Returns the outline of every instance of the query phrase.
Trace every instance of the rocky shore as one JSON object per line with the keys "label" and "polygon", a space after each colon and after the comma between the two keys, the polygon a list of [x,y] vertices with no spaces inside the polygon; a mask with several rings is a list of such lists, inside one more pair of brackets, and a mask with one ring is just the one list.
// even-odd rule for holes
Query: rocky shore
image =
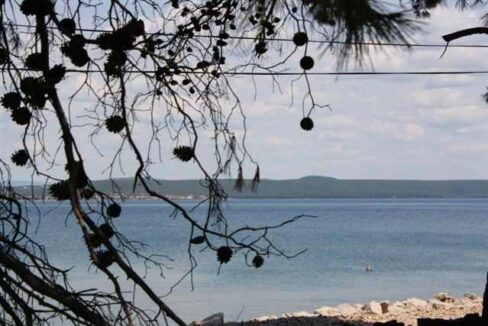
{"label": "rocky shore", "polygon": [[[352,326],[385,325],[417,325],[417,319],[422,318],[442,319],[447,320],[461,318],[469,314],[481,314],[482,306],[482,297],[472,294],[466,294],[462,297],[458,298],[453,297],[446,293],[440,293],[431,299],[427,300],[412,298],[402,301],[389,302],[387,301],[373,301],[366,304],[344,304],[334,307],[326,306],[319,308],[312,312],[303,311],[285,314],[279,317],[274,315],[256,317],[250,321],[226,323],[225,325],[232,326],[259,326],[292,325],[335,326],[343,325]],[[215,324],[199,324],[202,325],[217,325]]]}

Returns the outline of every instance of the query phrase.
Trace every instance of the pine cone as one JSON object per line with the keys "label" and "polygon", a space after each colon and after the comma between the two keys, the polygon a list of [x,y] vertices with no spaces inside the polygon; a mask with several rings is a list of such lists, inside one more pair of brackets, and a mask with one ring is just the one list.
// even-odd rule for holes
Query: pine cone
{"label": "pine cone", "polygon": [[108,76],[116,76],[122,72],[122,68],[126,62],[127,60],[127,56],[125,52],[121,51],[112,51],[108,57],[107,61],[104,66],[106,72]]}
{"label": "pine cone", "polygon": [[74,20],[69,18],[65,18],[60,21],[59,24],[61,32],[65,34],[70,35],[74,34],[76,31],[76,24]]}
{"label": "pine cone", "polygon": [[221,246],[217,251],[217,260],[221,263],[227,263],[230,261],[233,254],[232,250],[230,247],[226,246]]}
{"label": "pine cone", "polygon": [[105,123],[107,130],[113,133],[118,133],[122,131],[124,129],[125,125],[125,120],[122,116],[114,115],[106,119]]}
{"label": "pine cone", "polygon": [[20,94],[16,92],[11,92],[4,94],[4,95],[1,100],[2,105],[6,108],[11,110],[19,108],[20,104],[21,104],[22,98]]}
{"label": "pine cone", "polygon": [[90,60],[88,53],[84,48],[81,48],[78,53],[74,54],[70,57],[70,59],[73,64],[78,67],[82,67],[86,65]]}
{"label": "pine cone", "polygon": [[301,46],[305,45],[308,41],[308,37],[306,33],[302,32],[297,32],[293,37],[293,41],[296,46]]}
{"label": "pine cone", "polygon": [[106,268],[110,266],[115,260],[115,258],[110,251],[103,250],[100,250],[93,252],[92,258],[93,262],[97,267],[102,268]]}
{"label": "pine cone", "polygon": [[266,43],[264,42],[260,42],[255,45],[255,51],[258,56],[259,56],[267,52]]}
{"label": "pine cone", "polygon": [[111,226],[109,224],[105,223],[99,226],[99,227],[102,232],[104,235],[106,239],[110,239],[115,233],[115,232]]}
{"label": "pine cone", "polygon": [[87,234],[87,241],[89,245],[93,248],[97,248],[98,247],[102,244],[102,240],[101,237],[94,233],[91,232]]}
{"label": "pine cone", "polygon": [[91,199],[94,195],[94,191],[93,190],[89,188],[85,188],[80,191],[80,196],[85,199],[87,200]]}
{"label": "pine cone", "polygon": [[304,56],[300,61],[300,65],[303,70],[309,70],[313,68],[314,66],[314,61],[312,57],[308,56]]}
{"label": "pine cone", "polygon": [[306,117],[301,120],[300,125],[303,130],[309,131],[313,129],[314,125],[312,118]]}
{"label": "pine cone", "polygon": [[58,200],[68,200],[70,197],[69,181],[62,181],[60,182],[49,185],[49,193]]}
{"label": "pine cone", "polygon": [[253,264],[255,268],[260,268],[264,263],[264,258],[262,256],[258,255],[257,255],[253,258],[252,263]]}
{"label": "pine cone", "polygon": [[193,244],[201,244],[205,242],[205,237],[203,236],[199,236],[192,238],[190,242]]}
{"label": "pine cone", "polygon": [[13,154],[12,153],[11,159],[14,164],[18,166],[22,166],[26,165],[29,159],[29,155],[28,155],[27,151],[26,151],[22,149],[17,151]]}
{"label": "pine cone", "polygon": [[40,53],[33,53],[29,55],[28,55],[25,61],[25,66],[30,69],[39,71],[44,69],[45,68],[43,55]]}
{"label": "pine cone", "polygon": [[82,67],[87,64],[90,60],[88,53],[84,48],[85,42],[85,38],[81,35],[74,35],[69,42],[65,43],[61,48],[62,53],[70,59],[75,66]]}
{"label": "pine cone", "polygon": [[46,81],[52,85],[57,84],[62,81],[66,73],[66,68],[59,64],[54,66],[48,71],[48,72],[46,76]]}
{"label": "pine cone", "polygon": [[103,33],[98,36],[97,41],[100,48],[104,50],[129,50],[134,48],[134,43],[137,39],[127,31],[122,28],[122,29],[117,30],[112,33]]}
{"label": "pine cone", "polygon": [[116,218],[120,216],[121,214],[122,209],[121,208],[117,203],[112,203],[107,207],[106,212],[107,216],[111,217],[112,218]]}
{"label": "pine cone", "polygon": [[31,95],[39,92],[43,87],[42,81],[37,78],[31,77],[25,77],[27,78],[23,78],[20,82],[20,88],[22,92],[28,95]]}
{"label": "pine cone", "polygon": [[177,158],[184,162],[187,162],[194,158],[194,152],[192,148],[188,146],[181,146],[174,148],[173,153]]}
{"label": "pine cone", "polygon": [[124,32],[127,33],[132,36],[136,37],[141,36],[145,33],[145,29],[144,22],[143,20],[138,20],[132,19],[123,27],[120,29]]}
{"label": "pine cone", "polygon": [[37,15],[44,16],[52,13],[53,12],[54,4],[49,0],[23,0],[20,6],[20,9],[23,14],[28,16],[33,15]]}
{"label": "pine cone", "polygon": [[16,109],[11,112],[11,119],[19,125],[27,125],[30,121],[32,115],[30,111],[25,107],[21,107]]}

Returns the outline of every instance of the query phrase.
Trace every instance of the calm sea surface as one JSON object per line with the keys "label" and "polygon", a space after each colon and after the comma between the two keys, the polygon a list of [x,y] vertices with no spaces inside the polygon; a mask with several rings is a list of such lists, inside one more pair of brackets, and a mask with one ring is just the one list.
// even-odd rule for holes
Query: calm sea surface
{"label": "calm sea surface", "polygon": [[[394,300],[412,297],[429,298],[439,292],[448,292],[458,296],[468,292],[482,293],[488,268],[488,203],[487,199],[337,200],[317,200],[295,199],[291,200],[232,200],[225,204],[225,211],[231,225],[257,225],[274,224],[298,214],[317,215],[316,219],[305,219],[276,231],[271,237],[275,243],[291,253],[305,249],[309,251],[292,260],[274,257],[266,261],[263,268],[256,270],[245,265],[243,256],[238,255],[217,274],[219,266],[213,253],[195,253],[199,263],[194,275],[195,290],[191,291],[189,279],[184,281],[166,300],[187,322],[217,312],[225,312],[226,320],[245,319],[265,314],[278,314],[303,310],[311,311],[325,305],[336,305],[347,302],[361,303],[373,300]],[[147,245],[144,252],[170,256],[174,261],[162,260],[173,269],[165,271],[165,278],[160,277],[159,270],[152,268],[147,272],[147,280],[159,294],[164,294],[188,268],[187,246],[189,227],[181,218],[169,217],[172,211],[169,207],[153,201],[130,201],[123,204],[123,214],[115,223],[131,239],[144,241]],[[71,217],[67,218],[68,208],[65,204],[49,202],[39,204],[40,210],[46,213],[38,228],[36,237],[46,245],[52,261],[63,267],[73,267],[74,287],[103,287],[104,277],[90,266],[87,253],[82,247],[82,241],[78,227]],[[368,263],[374,267],[374,273],[365,273]],[[190,207],[196,202],[185,201],[182,205]],[[143,266],[139,264],[136,269],[143,271]],[[33,227],[38,221],[33,216]]]}

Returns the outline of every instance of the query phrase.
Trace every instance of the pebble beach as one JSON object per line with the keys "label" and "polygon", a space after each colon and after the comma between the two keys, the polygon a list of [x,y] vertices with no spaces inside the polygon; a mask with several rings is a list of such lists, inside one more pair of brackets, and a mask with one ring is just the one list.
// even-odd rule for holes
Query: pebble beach
{"label": "pebble beach", "polygon": [[439,293],[432,298],[427,300],[416,298],[410,298],[403,301],[397,301],[393,302],[385,301],[373,301],[361,304],[343,304],[334,307],[326,306],[321,307],[311,312],[303,311],[288,313],[278,316],[274,315],[258,316],[249,321],[243,322],[235,322],[225,323],[229,326],[258,326],[291,325],[337,326],[335,325],[361,326],[373,325],[376,323],[385,323],[391,321],[397,321],[390,325],[406,325],[417,326],[417,319],[422,318],[437,318],[447,320],[461,318],[469,314],[481,314],[482,306],[482,297],[475,294],[466,294],[461,297],[453,297],[446,293]]}

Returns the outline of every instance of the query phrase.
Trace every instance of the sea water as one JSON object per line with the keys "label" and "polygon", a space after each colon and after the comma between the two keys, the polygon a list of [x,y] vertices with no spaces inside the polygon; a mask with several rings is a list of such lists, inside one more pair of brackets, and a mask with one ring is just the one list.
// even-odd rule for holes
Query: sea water
{"label": "sea water", "polygon": [[[313,215],[317,218],[305,217],[294,223],[269,233],[269,238],[289,255],[308,250],[295,258],[267,257],[262,268],[256,269],[245,264],[243,255],[238,254],[227,264],[220,266],[213,251],[199,252],[197,245],[193,253],[198,262],[192,278],[187,277],[164,300],[186,321],[199,319],[216,312],[224,312],[226,320],[242,320],[261,315],[274,314],[304,310],[312,312],[319,307],[344,303],[363,303],[373,300],[399,300],[411,297],[429,298],[439,292],[461,295],[468,292],[481,294],[484,288],[488,263],[488,203],[486,199],[349,199],[339,200],[319,199],[263,200],[230,200],[222,206],[230,227],[248,225],[275,225],[300,214]],[[129,239],[145,242],[143,253],[161,255],[160,259],[169,269],[161,270],[150,265],[146,267],[140,260],[134,260],[134,267],[145,276],[147,281],[158,295],[165,295],[189,268],[188,245],[190,226],[181,216],[171,216],[172,210],[168,205],[153,201],[124,201],[122,215],[113,222]],[[39,219],[33,211],[31,217],[31,229],[36,239],[45,245],[52,262],[63,268],[72,268],[72,285],[78,288],[95,287],[108,290],[106,278],[90,262],[77,225],[66,204],[55,202],[38,202],[38,206],[43,216]],[[181,205],[190,209],[196,201],[180,201]],[[197,218],[201,218],[205,207],[193,213]],[[148,300],[141,296],[139,304],[146,305]],[[368,265],[372,266],[373,272],[365,272]],[[110,268],[121,276],[114,266]],[[131,286],[124,288],[130,294]]]}

